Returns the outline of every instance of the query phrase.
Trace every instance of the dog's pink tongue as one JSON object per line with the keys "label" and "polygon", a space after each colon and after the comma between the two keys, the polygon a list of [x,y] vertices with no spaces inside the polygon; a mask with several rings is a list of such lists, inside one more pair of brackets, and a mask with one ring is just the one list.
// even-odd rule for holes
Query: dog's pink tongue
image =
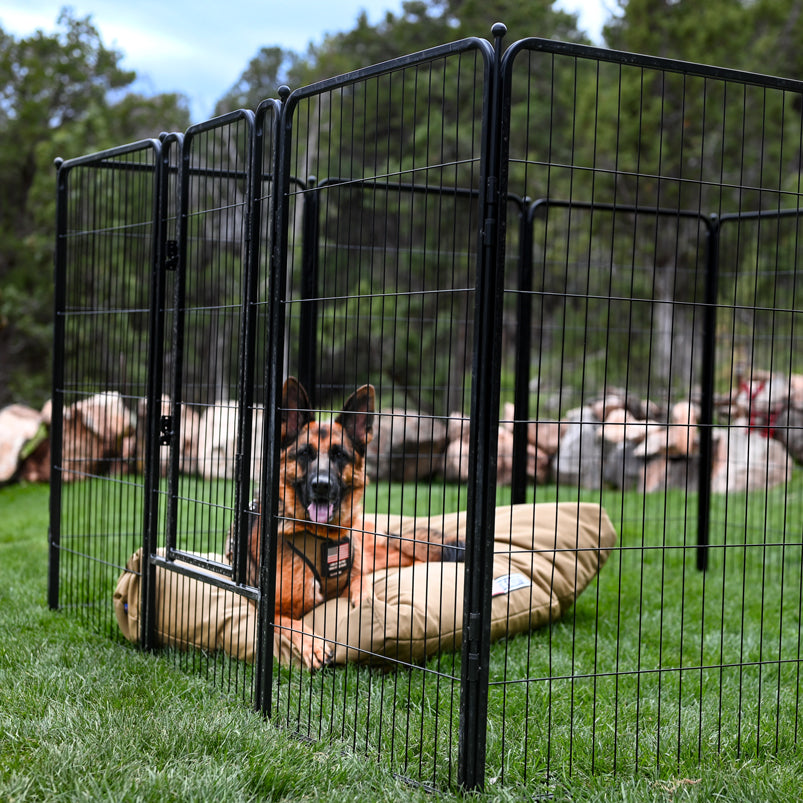
{"label": "dog's pink tongue", "polygon": [[311,521],[321,524],[327,523],[331,518],[334,511],[334,505],[330,503],[313,502],[307,507],[307,512]]}

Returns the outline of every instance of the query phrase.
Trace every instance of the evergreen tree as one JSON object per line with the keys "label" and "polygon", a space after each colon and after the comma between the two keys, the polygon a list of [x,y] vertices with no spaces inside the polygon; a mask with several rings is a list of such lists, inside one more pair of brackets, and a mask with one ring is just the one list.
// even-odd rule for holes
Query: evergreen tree
{"label": "evergreen tree", "polygon": [[186,100],[172,94],[149,99],[124,94],[135,78],[135,73],[120,68],[121,53],[104,45],[90,18],[77,18],[66,10],[59,16],[57,31],[50,36],[41,31],[18,40],[0,30],[0,406],[15,400],[40,405],[49,395],[53,299],[53,257],[55,222],[55,157],[68,158],[155,134],[164,129],[185,128],[189,118]]}

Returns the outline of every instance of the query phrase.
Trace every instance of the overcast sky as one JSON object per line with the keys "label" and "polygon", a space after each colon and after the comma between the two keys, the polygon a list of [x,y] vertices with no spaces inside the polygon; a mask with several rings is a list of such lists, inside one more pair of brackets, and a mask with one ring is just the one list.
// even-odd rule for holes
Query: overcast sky
{"label": "overcast sky", "polygon": [[[70,5],[78,17],[91,16],[106,46],[124,53],[123,66],[136,71],[140,79],[135,88],[144,93],[181,92],[190,99],[193,122],[199,122],[211,116],[215,104],[237,80],[260,47],[276,45],[303,53],[309,43],[320,43],[326,34],[351,30],[360,12],[365,10],[371,23],[379,23],[387,11],[399,12],[402,0],[254,0],[231,0],[220,2],[205,0],[132,0],[128,3],[117,0],[2,0],[0,7],[0,24],[5,32],[17,37],[26,36],[38,29],[53,32],[62,5]],[[596,42],[613,0],[559,0],[560,7],[581,13],[581,26]],[[517,38],[532,32],[510,32]],[[480,30],[475,35],[488,35]]]}

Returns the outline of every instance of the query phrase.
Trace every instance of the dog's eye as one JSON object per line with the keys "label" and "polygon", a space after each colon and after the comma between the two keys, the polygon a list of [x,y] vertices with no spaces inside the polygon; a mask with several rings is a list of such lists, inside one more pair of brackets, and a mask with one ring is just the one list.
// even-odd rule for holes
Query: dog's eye
{"label": "dog's eye", "polygon": [[300,448],[296,451],[295,457],[298,462],[307,463],[315,459],[316,455],[315,449],[311,445],[307,445]]}
{"label": "dog's eye", "polygon": [[342,446],[335,444],[330,448],[329,453],[330,459],[336,462],[340,462],[345,463],[349,461],[350,457],[347,451]]}

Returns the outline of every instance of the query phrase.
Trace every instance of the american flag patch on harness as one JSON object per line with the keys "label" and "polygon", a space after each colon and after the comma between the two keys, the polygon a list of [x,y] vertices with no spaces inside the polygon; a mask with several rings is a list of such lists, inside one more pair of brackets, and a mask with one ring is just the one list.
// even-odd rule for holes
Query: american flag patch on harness
{"label": "american flag patch on harness", "polygon": [[323,544],[323,576],[329,578],[338,576],[345,572],[349,571],[351,567],[351,542],[349,538],[344,538],[338,541],[328,541]]}

